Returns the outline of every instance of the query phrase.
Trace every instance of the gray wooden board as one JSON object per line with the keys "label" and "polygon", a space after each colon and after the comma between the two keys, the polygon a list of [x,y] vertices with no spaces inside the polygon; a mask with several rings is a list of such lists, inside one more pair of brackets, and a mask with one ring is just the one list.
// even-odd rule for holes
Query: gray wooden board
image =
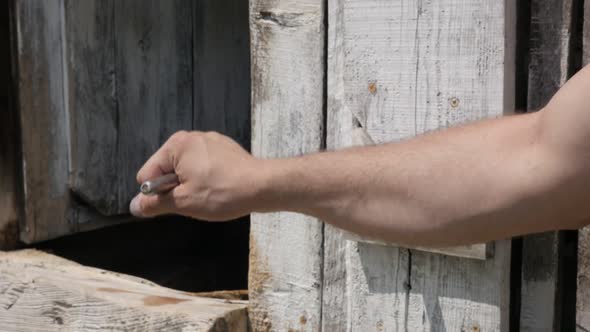
{"label": "gray wooden board", "polygon": [[6,2],[0,13],[0,44],[6,46],[0,50],[0,249],[11,249],[17,246],[18,240],[18,231],[20,187],[20,171],[21,165],[18,145],[20,141],[19,137],[18,114],[12,95],[15,90],[12,86],[11,74],[11,43],[8,5]]}
{"label": "gray wooden board", "polygon": [[248,1],[244,0],[204,0],[194,2],[194,93],[194,129],[207,131],[214,130],[230,136],[248,149],[250,145],[250,98],[250,67]]}
{"label": "gray wooden board", "polygon": [[246,301],[205,298],[161,287],[141,279],[79,265],[55,256],[31,250],[0,254],[0,324],[2,331],[20,331],[24,332],[43,331],[139,331],[247,331]]}
{"label": "gray wooden board", "polygon": [[[531,4],[531,17],[530,21],[528,85],[527,107],[529,112],[541,110],[550,99],[567,80],[569,67],[573,0],[533,0]],[[561,238],[557,232],[523,236],[522,261],[522,286],[521,290],[520,327],[521,331],[559,330],[561,305],[557,302],[560,282],[559,266]]]}
{"label": "gray wooden board", "polygon": [[61,1],[38,1],[16,0],[15,7],[17,48],[19,105],[21,127],[24,192],[24,216],[21,229],[21,239],[27,243],[68,233],[67,212],[70,201],[68,190],[68,138],[69,130],[64,98],[62,31],[63,6]]}
{"label": "gray wooden board", "polygon": [[113,0],[65,0],[65,26],[67,77],[67,98],[71,129],[71,169],[69,185],[71,190],[85,202],[106,215],[124,212],[124,207],[120,206],[118,194],[119,180],[118,172],[122,166],[118,163],[117,146],[119,136],[120,124],[118,120],[115,61],[115,39],[114,4]]}
{"label": "gray wooden board", "polygon": [[[115,1],[115,25],[116,29],[115,62],[118,113],[117,152],[117,166],[118,186],[110,190],[117,190],[117,212],[127,212],[130,199],[138,192],[136,177],[137,171],[149,157],[175,132],[182,129],[188,130],[192,129],[192,29],[191,18],[193,1],[189,0],[160,1],[156,0]],[[101,169],[94,169],[95,176],[99,177],[103,174]]]}
{"label": "gray wooden board", "polygon": [[[576,316],[577,332],[586,332],[590,330],[590,227],[585,227],[579,231],[578,243],[578,266],[576,306],[577,310]],[[590,64],[590,3],[586,0],[584,11],[584,34],[583,41],[584,55],[583,62],[586,66]]]}
{"label": "gray wooden board", "polygon": [[[358,0],[329,0],[328,61],[328,148],[337,148],[350,145],[356,124],[360,124],[377,143],[396,141],[429,131],[511,112],[514,108],[514,57],[515,9],[512,1],[489,2],[448,0],[442,1],[410,1],[390,2]],[[325,232],[323,303],[323,330],[406,330],[455,331],[476,329],[485,330],[506,330],[508,326],[509,285],[511,241],[496,241],[493,258],[481,261],[392,247],[386,247],[344,240],[339,231],[327,226]]]}
{"label": "gray wooden board", "polygon": [[[317,151],[321,148],[323,136],[324,72],[324,20],[322,0],[252,0],[250,4],[250,16],[252,79],[252,151],[258,157],[267,158],[292,156]],[[249,282],[250,300],[249,312],[252,328],[256,331],[319,331],[321,323],[322,225],[313,218],[293,213],[269,213],[251,215],[250,258]]]}

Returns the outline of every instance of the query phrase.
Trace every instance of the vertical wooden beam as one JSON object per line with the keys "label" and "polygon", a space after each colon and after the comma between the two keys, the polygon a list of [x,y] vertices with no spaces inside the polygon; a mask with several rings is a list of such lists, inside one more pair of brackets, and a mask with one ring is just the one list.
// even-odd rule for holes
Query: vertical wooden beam
{"label": "vertical wooden beam", "polygon": [[[578,264],[577,291],[576,298],[577,302],[576,309],[577,307],[576,317],[577,331],[584,332],[590,330],[590,227],[585,227],[579,231],[578,244]],[[584,65],[590,65],[590,1],[584,0],[583,45],[583,61]]]}
{"label": "vertical wooden beam", "polygon": [[[386,2],[375,0],[330,0],[329,4],[328,59],[328,148],[338,148],[351,145],[353,131],[361,127],[378,143],[401,140],[429,131],[509,113],[514,109],[515,4],[509,0],[492,2],[447,0]],[[447,256],[402,248],[378,246],[344,240],[338,230],[325,226],[323,324],[325,331],[338,330],[405,330],[410,331],[433,330],[463,331],[480,330],[508,330],[510,257],[511,251],[510,241],[496,241],[493,258],[481,261]]]}
{"label": "vertical wooden beam", "polygon": [[0,7],[0,43],[1,47],[0,54],[0,249],[4,250],[14,248],[18,240],[18,225],[20,194],[19,189],[22,184],[20,174],[20,149],[18,145],[20,141],[20,134],[17,109],[12,96],[15,91],[12,81],[11,51],[12,47],[12,39],[10,35],[9,10],[9,2],[5,2]]}
{"label": "vertical wooden beam", "polygon": [[[543,108],[569,77],[572,52],[573,19],[576,0],[531,0],[530,16],[529,57],[527,111],[534,112]],[[561,302],[564,283],[560,270],[564,253],[564,237],[558,232],[540,234],[523,237],[522,258],[522,278],[520,320],[520,331],[559,331],[562,323],[563,310],[570,309]]]}
{"label": "vertical wooden beam", "polygon": [[71,172],[69,178],[69,188],[86,204],[106,215],[117,214],[125,211],[119,204],[118,190],[119,182],[118,174],[120,167],[117,154],[118,129],[119,129],[117,103],[115,59],[115,37],[114,4],[112,0],[65,0],[64,30],[66,43],[67,104],[71,130]]}
{"label": "vertical wooden beam", "polygon": [[[324,8],[322,0],[251,0],[250,5],[250,15],[252,79],[252,148],[254,155],[264,158],[285,157],[317,151],[322,147],[323,134],[324,80]],[[314,218],[292,213],[252,214],[251,221],[249,290],[250,294],[250,305],[249,312],[253,329],[257,331],[283,331],[292,330],[319,331],[321,323],[322,225]]]}
{"label": "vertical wooden beam", "polygon": [[18,44],[16,55],[18,59],[18,99],[21,127],[24,189],[24,216],[21,230],[21,239],[26,242],[32,242],[38,239],[51,238],[68,232],[67,211],[70,201],[68,190],[68,170],[69,153],[68,149],[69,131],[67,115],[65,106],[63,52],[63,1],[38,1],[16,0],[15,5],[16,33]]}

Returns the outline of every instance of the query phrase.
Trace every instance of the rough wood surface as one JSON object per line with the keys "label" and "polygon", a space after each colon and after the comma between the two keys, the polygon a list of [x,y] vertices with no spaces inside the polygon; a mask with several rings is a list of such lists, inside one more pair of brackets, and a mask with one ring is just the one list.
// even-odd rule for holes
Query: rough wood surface
{"label": "rough wood surface", "polygon": [[71,129],[71,168],[69,188],[86,203],[105,214],[121,213],[118,196],[119,179],[117,175],[119,170],[117,150],[118,131],[126,128],[119,128],[117,102],[115,60],[115,39],[114,4],[112,0],[91,0],[87,1],[65,0],[64,30],[66,42],[67,98]]}
{"label": "rough wood surface", "polygon": [[161,287],[137,278],[120,275],[106,271],[81,266],[63,259],[36,251],[23,251],[10,253],[0,253],[0,308],[0,324],[3,330],[18,331],[197,331],[247,331],[246,301],[226,300],[206,298]]}
{"label": "rough wood surface", "polygon": [[[585,227],[579,231],[578,244],[578,268],[576,306],[577,311],[576,315],[577,331],[582,332],[590,331],[590,227]],[[590,3],[586,0],[584,11],[585,14],[583,44],[584,53],[583,62],[586,66],[590,64]]]}
{"label": "rough wood surface", "polygon": [[[255,155],[263,158],[292,156],[320,150],[322,143],[323,130],[324,78],[324,20],[322,0],[252,0],[250,4],[250,15],[252,78],[252,150]],[[251,220],[249,287],[250,295],[249,311],[252,327],[256,331],[318,331],[320,327],[322,256],[322,226],[316,219],[293,213],[253,214]]]}
{"label": "rough wood surface", "polygon": [[[192,28],[191,20],[192,0],[159,1],[155,0],[130,0],[128,1],[115,1],[115,16],[116,38],[115,48],[118,114],[117,153],[118,196],[117,212],[127,212],[129,202],[138,191],[136,176],[137,171],[150,156],[177,130],[190,130],[192,126]],[[100,177],[103,173],[97,170],[93,176]]]}
{"label": "rough wood surface", "polygon": [[249,10],[248,1],[240,0],[203,0],[194,2],[194,93],[194,129],[206,131],[217,131],[230,136],[248,149],[251,144],[250,129],[251,125],[250,116],[251,96],[250,85]]}
{"label": "rough wood surface", "polygon": [[0,8],[0,45],[5,45],[0,51],[0,249],[10,249],[16,247],[18,240],[19,200],[20,194],[19,190],[21,185],[20,172],[21,166],[19,149],[20,137],[17,109],[12,96],[15,90],[12,85],[11,47],[12,42],[10,34],[8,3],[4,3]]}
{"label": "rough wood surface", "polygon": [[[529,45],[529,56],[527,109],[530,113],[542,109],[568,78],[569,63],[571,50],[571,42],[572,14],[574,0],[533,0],[531,4],[531,11]],[[560,331],[559,325],[562,323],[561,312],[565,307],[559,302],[562,283],[559,268],[562,251],[563,239],[558,232],[553,232],[523,237],[522,253],[522,275],[520,319],[520,331]]]}
{"label": "rough wood surface", "polygon": [[[354,127],[362,127],[378,143],[396,141],[426,132],[484,118],[500,116],[514,109],[514,10],[512,1],[487,2],[458,0],[389,2],[358,0],[329,0],[328,63],[328,148],[336,148],[349,145]],[[323,330],[402,330],[415,331],[508,330],[508,312],[510,260],[510,241],[497,241],[493,258],[483,261],[460,258],[393,247],[386,247],[343,240],[338,232],[327,226],[325,232],[323,314]]]}
{"label": "rough wood surface", "polygon": [[69,132],[68,119],[65,107],[62,26],[63,10],[62,1],[38,1],[16,0],[15,6],[18,70],[19,106],[21,127],[24,191],[24,214],[21,230],[21,239],[26,242],[30,242],[62,235],[69,231],[67,212],[70,201],[68,189],[68,141]]}
{"label": "rough wood surface", "polygon": [[183,129],[217,130],[232,136],[248,149],[250,145],[250,107],[248,1],[202,1],[180,0],[166,1],[60,0],[49,3],[23,0],[16,0],[15,4],[18,44],[20,118],[23,126],[23,145],[26,215],[21,237],[26,242],[36,242],[75,232],[128,221],[128,203],[138,189],[135,177],[137,170],[173,132]]}

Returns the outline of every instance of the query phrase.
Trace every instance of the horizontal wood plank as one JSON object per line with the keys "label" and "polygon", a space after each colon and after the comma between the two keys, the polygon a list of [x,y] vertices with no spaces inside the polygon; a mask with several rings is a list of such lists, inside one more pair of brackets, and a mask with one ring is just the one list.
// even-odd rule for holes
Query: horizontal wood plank
{"label": "horizontal wood plank", "polygon": [[112,331],[116,330],[155,331],[247,331],[247,302],[238,300],[227,300],[199,297],[191,294],[164,288],[138,278],[121,275],[93,268],[81,266],[58,257],[31,250],[0,254],[0,290],[3,295],[0,299],[0,325],[4,330],[19,331]]}

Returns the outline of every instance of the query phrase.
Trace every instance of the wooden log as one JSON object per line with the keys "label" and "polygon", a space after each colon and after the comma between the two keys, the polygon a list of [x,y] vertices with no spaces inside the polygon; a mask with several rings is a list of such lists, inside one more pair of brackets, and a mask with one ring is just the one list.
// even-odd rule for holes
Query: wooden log
{"label": "wooden log", "polygon": [[[361,127],[378,143],[397,141],[429,131],[508,113],[514,109],[514,56],[515,10],[513,1],[486,2],[474,1],[403,1],[394,3],[378,1],[330,0],[328,6],[328,148],[337,148],[350,145],[355,127]],[[487,260],[474,260],[394,247],[387,247],[344,240],[340,232],[326,225],[324,250],[323,330],[386,330],[431,331],[508,330],[508,323],[510,259],[511,249],[510,241],[496,241],[493,257]]]}
{"label": "wooden log", "polygon": [[200,297],[187,293],[164,288],[138,278],[126,276],[98,269],[81,266],[55,256],[32,250],[0,254],[0,309],[0,324],[3,330],[18,331],[123,331],[247,331],[247,301],[215,299]]}
{"label": "wooden log", "polygon": [[[324,77],[324,9],[322,0],[252,0],[250,4],[250,16],[252,76],[252,149],[255,156],[264,158],[285,157],[317,151],[322,147],[323,133]],[[251,221],[249,287],[250,295],[250,306],[249,311],[252,327],[256,331],[285,331],[289,330],[320,331],[321,319],[322,225],[313,218],[293,213],[252,214]]]}

